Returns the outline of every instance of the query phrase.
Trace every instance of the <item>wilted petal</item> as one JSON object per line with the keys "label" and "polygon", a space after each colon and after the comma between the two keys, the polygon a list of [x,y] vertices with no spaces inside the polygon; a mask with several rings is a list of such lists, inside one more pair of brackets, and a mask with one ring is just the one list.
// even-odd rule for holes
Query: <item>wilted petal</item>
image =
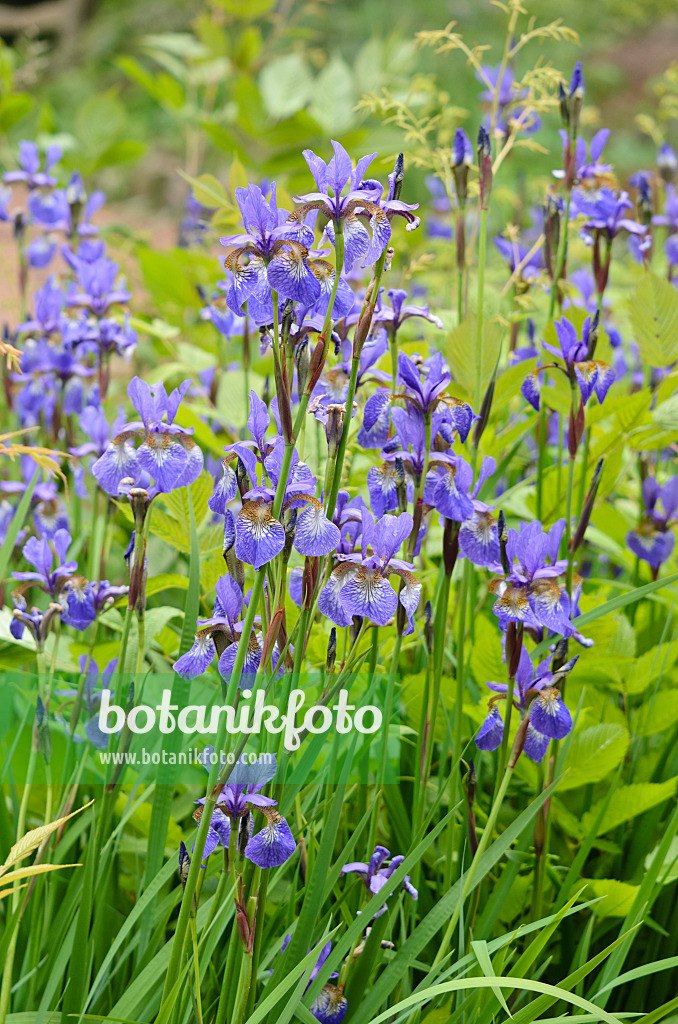
{"label": "wilted petal", "polygon": [[285,542],[285,532],[281,523],[272,517],[270,503],[260,499],[245,502],[236,522],[236,556],[242,561],[258,569],[272,559],[283,549]]}
{"label": "wilted petal", "polygon": [[533,701],[530,706],[530,722],[541,735],[553,739],[562,739],[572,730],[572,719],[569,711],[563,702],[560,691],[555,687],[549,687],[540,691]]}
{"label": "wilted petal", "polygon": [[286,820],[276,810],[261,808],[268,820],[263,830],[252,837],[246,847],[244,853],[246,857],[259,867],[264,869],[281,866],[295,853],[296,843]]}

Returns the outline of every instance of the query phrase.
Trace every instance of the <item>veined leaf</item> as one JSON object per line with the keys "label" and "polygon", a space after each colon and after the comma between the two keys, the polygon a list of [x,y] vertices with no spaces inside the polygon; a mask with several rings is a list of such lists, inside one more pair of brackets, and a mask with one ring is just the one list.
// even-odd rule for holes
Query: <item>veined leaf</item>
{"label": "veined leaf", "polygon": [[630,317],[636,341],[641,355],[651,366],[660,368],[667,367],[678,359],[678,293],[672,284],[648,271],[640,281],[630,301]]}
{"label": "veined leaf", "polygon": [[[474,395],[476,368],[478,359],[477,344],[478,323],[476,315],[471,315],[450,333],[447,344],[447,356],[453,378],[469,397]],[[484,394],[492,376],[500,350],[503,332],[500,326],[495,321],[483,321],[483,341],[481,375],[481,392]]]}
{"label": "veined leaf", "polygon": [[568,769],[559,786],[560,791],[568,790],[603,779],[619,765],[625,756],[629,745],[629,734],[623,726],[612,724],[598,724],[575,733],[572,739],[568,754],[563,767]]}
{"label": "veined leaf", "polygon": [[[677,777],[661,783],[636,783],[621,787],[615,792],[603,817],[596,831],[596,835],[601,835],[673,797],[676,791]],[[599,801],[581,818],[580,827],[582,834],[587,834],[594,825],[599,814],[603,801]]]}

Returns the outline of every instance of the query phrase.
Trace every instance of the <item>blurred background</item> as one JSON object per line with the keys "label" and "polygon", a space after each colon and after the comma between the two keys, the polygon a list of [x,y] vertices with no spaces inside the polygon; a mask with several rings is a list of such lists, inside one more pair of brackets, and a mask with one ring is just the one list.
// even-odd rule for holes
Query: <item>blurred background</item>
{"label": "blurred background", "polygon": [[[327,156],[330,137],[339,138],[353,155],[376,150],[384,157],[372,170],[382,176],[399,150],[417,150],[417,129],[425,122],[434,124],[436,144],[444,146],[458,123],[474,138],[481,115],[480,86],[462,51],[440,53],[414,38],[419,31],[442,29],[454,20],[467,45],[487,47],[482,61],[496,66],[502,57],[507,19],[499,5],[476,0],[286,0],[25,0],[0,6],[0,165],[15,168],[19,139],[35,139],[42,145],[57,142],[64,151],[63,173],[79,168],[89,189],[103,188],[109,201],[102,215],[123,251],[141,242],[158,250],[174,246],[200,227],[187,203],[191,188],[184,176],[214,175],[201,197],[204,206],[219,206],[218,195],[247,180],[279,180],[291,195],[309,189],[309,176],[300,151],[309,147]],[[672,0],[571,0],[564,12],[580,43],[547,33],[522,49],[512,69],[518,80],[533,66],[554,67],[568,76],[577,57],[583,60],[587,85],[585,123],[589,135],[601,126],[613,129],[605,155],[622,180],[631,170],[653,165],[658,141],[672,138],[678,106],[678,13]],[[550,180],[551,169],[560,165],[557,110],[544,115],[536,149],[515,150],[504,173],[505,198],[520,193],[527,170]],[[419,119],[411,132],[378,107],[375,97],[406,103]],[[526,10],[544,25],[563,16],[562,0],[525,0]],[[410,159],[406,199],[424,198],[430,171]]]}

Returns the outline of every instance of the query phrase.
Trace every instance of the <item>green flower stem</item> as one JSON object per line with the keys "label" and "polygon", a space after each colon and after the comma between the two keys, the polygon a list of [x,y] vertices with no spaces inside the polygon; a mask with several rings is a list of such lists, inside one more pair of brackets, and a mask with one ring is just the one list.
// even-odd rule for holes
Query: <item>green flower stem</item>
{"label": "green flower stem", "polygon": [[[464,565],[458,612],[458,622],[456,644],[456,660],[455,699],[453,725],[453,738],[450,803],[450,807],[456,806],[460,796],[460,776],[455,763],[461,757],[463,729],[463,704],[465,680],[465,649],[466,615],[472,570],[470,561],[466,558]],[[444,876],[445,889],[450,887],[454,867],[454,852],[457,848],[458,838],[458,824],[455,817],[451,823],[448,833],[447,853]]]}
{"label": "green flower stem", "polygon": [[463,879],[461,897],[449,921],[442,941],[432,964],[432,970],[443,960],[446,955],[458,924],[461,909],[470,891],[479,864],[487,846],[491,840],[496,824],[513,772],[513,768],[510,764],[505,771],[500,785],[492,804],[489,816],[481,837],[475,854]]}
{"label": "green flower stem", "polygon": [[[16,924],[7,951],[2,976],[2,982],[0,986],[0,1024],[5,1024],[10,1002],[13,968],[20,925]],[[27,808],[34,777],[38,754],[37,737],[34,726],[27,769],[26,780],[19,809],[16,837],[18,841],[24,834],[26,826]],[[13,885],[11,906],[13,915],[20,913],[19,907],[21,882],[17,879]]]}
{"label": "green flower stem", "polygon": [[[331,521],[336,505],[351,424],[351,414],[356,391],[361,351],[354,351],[353,356],[345,406],[346,410],[337,455],[337,462],[330,497],[327,508],[327,516]],[[376,264],[370,288],[370,296],[369,301],[363,308],[358,324],[362,322],[364,317],[368,318],[367,336],[378,298],[381,279],[384,271],[386,252],[386,248]]]}
{"label": "green flower stem", "polygon": [[483,340],[484,312],[483,308],[484,300],[484,282],[487,240],[487,228],[489,208],[482,208],[480,214],[478,249],[477,314],[477,332],[475,360],[476,358],[474,397],[474,411],[479,412],[482,402]]}
{"label": "green flower stem", "polygon": [[[211,765],[207,787],[208,794],[205,802],[182,900],[171,950],[160,1008],[160,1012],[165,1007],[181,965],[190,911],[200,872],[200,866],[210,823],[220,792],[220,787],[226,782],[232,766],[227,763],[220,772],[218,760]],[[249,603],[226,695],[225,704],[232,705],[236,694],[264,583],[265,573],[263,569],[256,571]],[[278,519],[285,494],[294,448],[294,441],[286,443],[272,510],[273,517]],[[226,718],[221,716],[215,749],[226,753]],[[309,396],[303,395],[294,432],[305,413]]]}
{"label": "green flower stem", "polygon": [[[395,685],[402,640],[402,636],[399,632],[396,637],[392,654],[390,670],[387,685],[384,719],[384,731],[381,761],[377,783],[377,793],[374,805],[367,845],[367,849],[371,851],[375,847],[380,808],[382,800],[388,753],[389,726],[394,697]],[[354,649],[357,647],[357,640]]]}
{"label": "green flower stem", "polygon": [[190,925],[193,953],[193,959],[195,986],[195,1007],[197,1024],[202,1024],[202,1012],[200,986],[200,972],[199,953],[197,939],[196,920],[194,912],[190,920]]}

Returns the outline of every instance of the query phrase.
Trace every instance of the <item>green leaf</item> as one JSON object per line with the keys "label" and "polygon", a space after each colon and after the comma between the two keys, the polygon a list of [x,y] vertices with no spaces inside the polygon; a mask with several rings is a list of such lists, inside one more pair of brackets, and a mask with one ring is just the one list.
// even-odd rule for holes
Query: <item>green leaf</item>
{"label": "green leaf", "polygon": [[203,174],[196,178],[189,175],[181,169],[178,169],[178,173],[186,182],[190,184],[195,198],[199,203],[209,209],[221,210],[233,208],[231,201],[220,181],[212,174]]}
{"label": "green leaf", "polygon": [[650,736],[673,727],[678,720],[678,694],[675,690],[667,691],[661,690],[654,700],[648,700],[643,704],[633,722],[633,731],[639,736]]}
{"label": "green leaf", "polygon": [[466,978],[435,985],[402,1000],[369,1021],[368,1024],[379,1024],[390,1019],[399,1011],[420,1005],[447,993],[477,989],[493,989],[498,986],[513,991],[529,991],[563,1000],[592,1014],[592,1019],[605,1021],[609,1024],[620,1024],[619,1019],[597,1007],[591,1002],[562,988],[529,979],[516,979],[508,977],[494,977],[492,978]]}
{"label": "green leaf", "polygon": [[[671,798],[675,795],[678,778],[673,778],[661,783],[636,783],[620,787],[615,793],[600,823],[595,831],[595,835],[601,835]],[[582,834],[587,834],[594,826],[604,800],[598,802],[581,818],[580,827]]]}
{"label": "green leaf", "polygon": [[309,100],[313,97],[315,87],[306,59],[299,53],[289,53],[269,61],[265,64],[259,79],[259,86],[266,109],[272,118],[285,118],[291,116],[305,107]]}
{"label": "green leaf", "polygon": [[564,766],[567,770],[559,786],[561,792],[602,780],[619,765],[624,758],[628,749],[629,741],[628,731],[622,726],[613,724],[599,724],[576,732],[573,736]]}
{"label": "green leaf", "polygon": [[[670,884],[678,879],[678,836],[672,840],[658,874],[658,880],[660,884],[665,885]],[[658,850],[658,846],[656,846],[646,857],[644,863],[645,869],[649,870],[656,855]]]}
{"label": "green leaf", "polygon": [[[468,396],[474,395],[477,360],[477,337],[478,327],[477,318],[473,313],[449,334],[447,345],[447,356],[453,378]],[[483,325],[483,343],[481,377],[481,391],[483,395],[495,369],[501,345],[503,333],[502,329],[496,322],[484,320]]]}
{"label": "green leaf", "polygon": [[667,367],[678,359],[678,293],[672,284],[649,271],[644,274],[629,302],[631,323],[640,354],[651,366],[660,368]]}
{"label": "green leaf", "polygon": [[315,81],[309,106],[309,112],[326,132],[333,133],[333,137],[349,129],[355,120],[354,110],[356,99],[351,69],[340,56],[334,56],[319,74]]}
{"label": "green leaf", "polygon": [[30,504],[34,489],[41,475],[40,470],[36,467],[32,477],[10,522],[4,540],[0,549],[0,583],[4,580],[8,565],[13,552],[17,537],[24,523]]}
{"label": "green leaf", "polygon": [[631,908],[639,890],[639,886],[613,879],[604,879],[582,879],[597,897],[602,897],[599,903],[595,905],[593,912],[600,917],[625,917]]}

